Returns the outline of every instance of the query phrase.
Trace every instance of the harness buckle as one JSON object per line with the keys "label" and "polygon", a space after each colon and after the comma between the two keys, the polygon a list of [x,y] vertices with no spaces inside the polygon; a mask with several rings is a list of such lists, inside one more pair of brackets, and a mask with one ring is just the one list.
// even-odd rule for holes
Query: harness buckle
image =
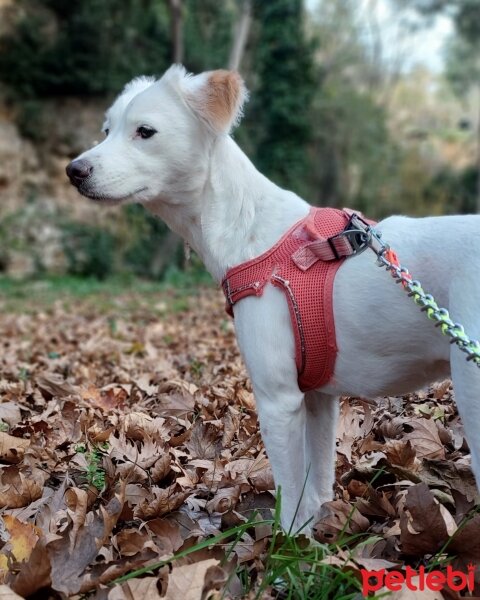
{"label": "harness buckle", "polygon": [[333,247],[332,241],[336,238],[343,237],[347,239],[352,249],[351,255],[357,255],[363,252],[368,248],[372,249],[379,257],[385,253],[390,247],[381,240],[381,233],[378,231],[356,213],[352,213],[347,224],[342,232],[329,239],[329,243]]}

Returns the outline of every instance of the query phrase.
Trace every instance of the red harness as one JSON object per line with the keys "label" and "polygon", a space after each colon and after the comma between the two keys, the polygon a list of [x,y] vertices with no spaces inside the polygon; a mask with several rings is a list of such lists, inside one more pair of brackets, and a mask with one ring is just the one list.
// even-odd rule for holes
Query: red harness
{"label": "red harness", "polygon": [[283,290],[287,298],[295,339],[299,388],[303,391],[317,389],[327,383],[333,375],[337,351],[332,300],[334,278],[345,257],[356,253],[349,240],[343,233],[349,223],[352,211],[312,207],[307,217],[293,225],[273,247],[258,257],[230,269],[223,280],[222,285],[227,301],[227,312],[233,317],[232,307],[240,300],[248,296],[261,296],[266,284],[270,283]]}

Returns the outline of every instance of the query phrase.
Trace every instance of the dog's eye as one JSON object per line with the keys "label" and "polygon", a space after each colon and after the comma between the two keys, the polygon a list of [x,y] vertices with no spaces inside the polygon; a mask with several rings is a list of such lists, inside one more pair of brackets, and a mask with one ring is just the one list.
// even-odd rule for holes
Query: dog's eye
{"label": "dog's eye", "polygon": [[153,128],[145,126],[141,126],[137,128],[136,132],[142,139],[146,139],[152,137],[157,131]]}
{"label": "dog's eye", "polygon": [[110,130],[108,128],[104,129],[105,138],[106,137],[109,135]]}

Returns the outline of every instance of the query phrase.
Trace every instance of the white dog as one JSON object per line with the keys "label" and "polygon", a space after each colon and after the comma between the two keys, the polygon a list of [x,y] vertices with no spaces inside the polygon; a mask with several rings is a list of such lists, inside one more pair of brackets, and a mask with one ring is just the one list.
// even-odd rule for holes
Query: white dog
{"label": "white dog", "polygon": [[[480,486],[480,370],[456,346],[449,343],[386,272],[375,265],[375,255],[369,251],[343,261],[334,280],[333,305],[338,352],[332,379],[319,389],[305,393],[299,389],[294,334],[284,292],[268,283],[260,297],[248,297],[234,305],[234,320],[238,340],[253,386],[264,440],[277,486],[282,489],[282,522],[285,527],[301,528],[310,518],[318,518],[322,504],[332,498],[336,428],[339,396],[374,397],[405,394],[452,373],[457,403],[471,451],[473,472]],[[72,182],[82,194],[101,203],[141,203],[187,241],[199,255],[214,278],[220,283],[228,270],[267,251],[293,224],[307,216],[311,207],[297,195],[280,188],[259,173],[230,136],[230,129],[239,121],[247,94],[239,74],[219,70],[191,76],[180,66],[172,66],[160,80],[138,78],[129,83],[107,113],[104,128],[106,139],[74,160],[66,169]],[[475,339],[480,338],[480,277],[480,216],[455,216],[417,219],[393,216],[377,224],[385,239],[398,253],[401,262]]]}

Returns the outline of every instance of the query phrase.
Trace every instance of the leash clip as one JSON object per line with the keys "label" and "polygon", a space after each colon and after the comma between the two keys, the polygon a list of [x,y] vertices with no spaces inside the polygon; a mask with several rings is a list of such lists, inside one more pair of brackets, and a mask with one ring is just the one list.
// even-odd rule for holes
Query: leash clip
{"label": "leash clip", "polygon": [[354,255],[360,253],[369,248],[380,258],[386,252],[390,249],[389,245],[384,242],[381,238],[381,232],[378,231],[363,219],[356,213],[352,213],[344,232],[352,246]]}
{"label": "leash clip", "polygon": [[351,213],[349,220],[343,231],[327,241],[336,255],[335,240],[339,238],[346,238],[351,248],[350,256],[358,255],[370,247],[378,254],[376,248],[380,249],[384,244],[379,240],[380,234],[374,231],[372,227],[356,213]]}

